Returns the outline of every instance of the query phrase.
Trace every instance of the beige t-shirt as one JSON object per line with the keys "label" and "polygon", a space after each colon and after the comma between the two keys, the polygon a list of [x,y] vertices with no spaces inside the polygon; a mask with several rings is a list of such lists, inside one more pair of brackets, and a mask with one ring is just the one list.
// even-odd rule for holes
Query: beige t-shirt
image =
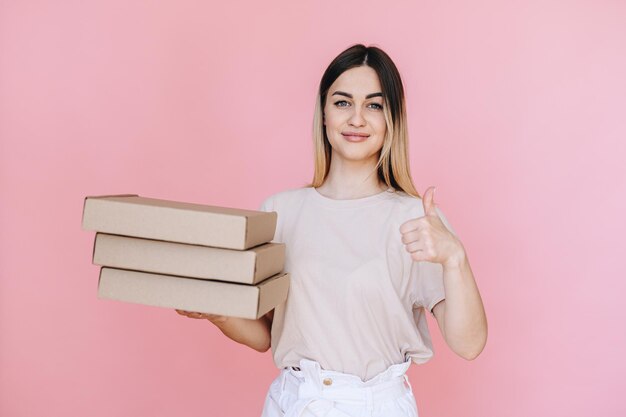
{"label": "beige t-shirt", "polygon": [[[442,264],[413,261],[401,240],[400,226],[407,220],[424,216],[422,200],[391,189],[365,198],[337,200],[326,197],[310,186],[283,191],[267,197],[260,206],[261,211],[276,211],[278,215],[277,227],[273,241],[286,243],[285,271],[290,273],[290,287],[287,300],[275,308],[271,333],[271,347],[275,364],[279,369],[288,366],[299,366],[299,359],[304,358],[318,361],[323,369],[353,374],[367,381],[393,364],[404,362],[407,356],[420,365],[433,357],[433,349],[425,314],[445,298]],[[450,231],[455,234],[440,209],[436,208],[438,215]]]}

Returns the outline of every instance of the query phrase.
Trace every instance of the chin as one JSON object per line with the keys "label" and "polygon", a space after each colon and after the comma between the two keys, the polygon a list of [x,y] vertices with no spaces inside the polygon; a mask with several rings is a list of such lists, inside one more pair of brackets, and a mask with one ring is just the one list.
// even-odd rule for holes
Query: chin
{"label": "chin", "polygon": [[377,160],[377,152],[372,153],[370,152],[337,152],[337,154],[339,154],[342,159],[352,161],[363,161],[376,158],[375,159]]}

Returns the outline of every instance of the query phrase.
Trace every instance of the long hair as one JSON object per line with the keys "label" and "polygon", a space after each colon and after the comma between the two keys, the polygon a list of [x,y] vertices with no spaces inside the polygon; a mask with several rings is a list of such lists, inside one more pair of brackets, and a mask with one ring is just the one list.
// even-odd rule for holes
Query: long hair
{"label": "long hair", "polygon": [[378,47],[373,46],[367,47],[362,44],[356,44],[341,52],[329,65],[321,78],[316,99],[313,123],[314,173],[312,182],[306,186],[318,187],[323,184],[329,172],[332,148],[327,136],[323,122],[323,112],[326,102],[328,90],[335,80],[345,71],[355,67],[368,66],[374,69],[378,76],[381,85],[383,96],[383,112],[386,122],[386,133],[381,151],[375,169],[380,180],[396,191],[403,191],[412,196],[421,198],[414,185],[411,177],[408,156],[408,135],[404,88],[398,69],[388,55]]}

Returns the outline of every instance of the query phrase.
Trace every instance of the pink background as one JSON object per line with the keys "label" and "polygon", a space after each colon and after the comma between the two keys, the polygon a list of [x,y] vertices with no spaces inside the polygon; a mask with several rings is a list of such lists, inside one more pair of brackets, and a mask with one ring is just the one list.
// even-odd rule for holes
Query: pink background
{"label": "pink background", "polygon": [[0,2],[0,416],[259,416],[268,386],[277,374],[270,352],[261,354],[227,339],[210,322],[181,317],[172,310],[96,299],[98,267],[90,264],[94,234],[79,228],[84,196],[130,192],[157,198],[256,209],[264,197],[312,179],[311,129],[315,91],[323,71],[334,56],[357,41],[382,47],[395,60],[404,78],[408,105],[412,170],[419,191],[436,184],[436,200],[465,244],[484,301],[489,321],[489,340],[483,353],[471,363],[450,352],[431,319],[436,355],[429,363],[408,370],[421,416],[624,416],[625,350],[624,276],[626,115],[626,4],[618,1],[378,1],[308,2],[98,1],[19,1]]}

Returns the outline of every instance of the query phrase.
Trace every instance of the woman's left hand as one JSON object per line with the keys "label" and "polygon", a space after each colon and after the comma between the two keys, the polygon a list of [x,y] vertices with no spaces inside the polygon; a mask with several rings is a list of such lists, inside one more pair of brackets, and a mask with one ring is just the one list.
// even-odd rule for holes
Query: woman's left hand
{"label": "woman's left hand", "polygon": [[424,261],[442,264],[444,266],[457,264],[463,260],[465,256],[465,251],[461,242],[455,235],[448,230],[436,213],[435,206],[433,199],[435,187],[432,186],[427,189],[423,195],[424,216],[409,220],[401,225],[400,230],[402,237],[402,241],[405,245],[405,249],[411,254],[411,258],[415,261]]}

